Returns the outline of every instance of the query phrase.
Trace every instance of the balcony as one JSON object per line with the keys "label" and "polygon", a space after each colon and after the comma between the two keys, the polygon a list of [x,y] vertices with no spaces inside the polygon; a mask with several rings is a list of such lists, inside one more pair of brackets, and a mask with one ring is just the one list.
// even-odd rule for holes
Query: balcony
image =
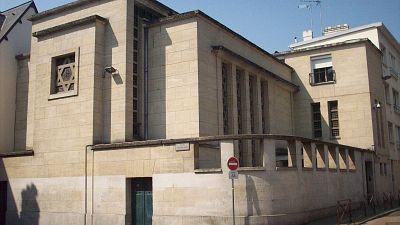
{"label": "balcony", "polygon": [[332,84],[336,83],[336,75],[335,70],[328,70],[326,71],[313,73],[309,73],[309,82],[311,86],[321,85],[328,84]]}

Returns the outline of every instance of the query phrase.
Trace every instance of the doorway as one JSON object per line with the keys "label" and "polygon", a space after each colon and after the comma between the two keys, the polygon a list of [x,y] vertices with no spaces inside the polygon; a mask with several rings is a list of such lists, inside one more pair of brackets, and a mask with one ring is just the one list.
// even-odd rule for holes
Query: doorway
{"label": "doorway", "polygon": [[365,164],[366,177],[367,195],[374,194],[374,182],[373,167],[373,163],[369,161],[366,161]]}
{"label": "doorway", "polygon": [[7,201],[7,181],[0,181],[0,225],[5,225],[6,223],[6,219]]}
{"label": "doorway", "polygon": [[152,178],[132,178],[131,188],[132,192],[131,193],[131,201],[132,217],[133,225],[152,225],[153,206],[152,191]]}

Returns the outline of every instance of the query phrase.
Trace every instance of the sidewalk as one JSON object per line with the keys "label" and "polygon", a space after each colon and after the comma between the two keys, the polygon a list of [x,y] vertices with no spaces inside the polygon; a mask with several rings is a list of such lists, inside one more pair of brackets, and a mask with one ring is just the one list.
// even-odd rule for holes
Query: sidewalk
{"label": "sidewalk", "polygon": [[[370,210],[367,211],[367,217],[364,216],[364,212],[362,210],[358,210],[352,211],[352,217],[353,223],[345,223],[343,224],[358,225],[400,225],[400,207],[396,207],[398,208],[386,209],[380,208],[376,210],[376,215]],[[336,216],[337,215],[321,219],[305,224],[306,225],[337,225],[337,218]]]}

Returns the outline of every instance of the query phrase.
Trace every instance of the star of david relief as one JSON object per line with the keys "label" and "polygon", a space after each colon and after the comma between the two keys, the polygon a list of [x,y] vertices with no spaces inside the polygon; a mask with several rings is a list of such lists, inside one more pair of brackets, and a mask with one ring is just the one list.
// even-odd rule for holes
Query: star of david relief
{"label": "star of david relief", "polygon": [[71,63],[70,59],[66,58],[63,63],[63,64],[58,66],[57,69],[57,92],[64,92],[74,90],[75,78],[75,63],[73,62]]}

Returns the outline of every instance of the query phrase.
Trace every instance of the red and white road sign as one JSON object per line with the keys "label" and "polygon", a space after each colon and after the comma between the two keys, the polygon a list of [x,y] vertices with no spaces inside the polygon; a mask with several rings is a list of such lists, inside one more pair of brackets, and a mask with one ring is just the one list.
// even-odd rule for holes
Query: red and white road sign
{"label": "red and white road sign", "polygon": [[227,161],[227,167],[231,170],[237,170],[239,166],[239,162],[237,158],[233,157],[230,157]]}

